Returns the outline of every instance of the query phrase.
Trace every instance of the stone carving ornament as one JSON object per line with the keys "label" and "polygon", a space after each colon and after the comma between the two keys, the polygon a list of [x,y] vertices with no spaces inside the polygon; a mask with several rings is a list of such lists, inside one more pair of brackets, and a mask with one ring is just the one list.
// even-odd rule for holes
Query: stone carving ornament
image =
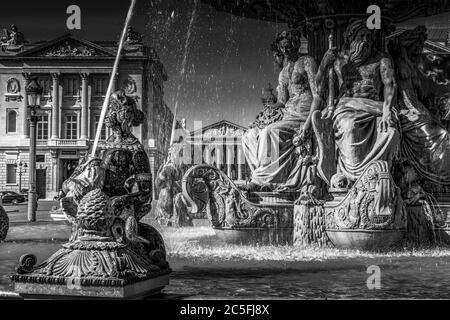
{"label": "stone carving ornament", "polygon": [[69,41],[65,41],[65,42],[54,47],[44,53],[44,56],[92,56],[96,54],[95,50],[86,46],[82,45],[78,45],[73,43]]}
{"label": "stone carving ornament", "polygon": [[19,101],[19,103],[22,99],[22,97],[20,94],[21,87],[20,86],[20,82],[15,78],[11,78],[7,81],[6,88],[5,101]]}
{"label": "stone carving ornament", "polygon": [[385,161],[374,161],[369,165],[365,171],[349,191],[343,200],[337,206],[326,206],[327,218],[327,227],[331,229],[406,229],[406,210],[402,199],[400,190],[395,184],[389,170],[389,164]]}
{"label": "stone carving ornament", "polygon": [[10,78],[7,82],[7,92],[12,94],[16,94],[20,92],[20,85],[19,81],[15,78]]}

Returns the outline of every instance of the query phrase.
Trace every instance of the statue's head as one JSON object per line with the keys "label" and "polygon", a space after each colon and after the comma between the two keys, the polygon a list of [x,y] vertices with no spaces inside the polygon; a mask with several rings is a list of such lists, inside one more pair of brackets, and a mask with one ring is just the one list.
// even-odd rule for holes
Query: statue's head
{"label": "statue's head", "polygon": [[298,54],[301,44],[301,32],[298,30],[290,30],[288,31],[284,31],[276,35],[276,39],[272,44],[271,48],[273,52],[276,59],[287,58],[295,58]]}
{"label": "statue's head", "polygon": [[144,119],[144,113],[137,108],[136,101],[135,99],[125,94],[124,90],[119,90],[114,93],[110,96],[108,112],[105,118],[105,122],[107,126],[111,128],[114,132],[119,133],[123,136],[131,135],[131,130],[133,126],[137,126],[143,123]]}
{"label": "statue's head", "polygon": [[372,54],[375,40],[375,36],[374,31],[368,29],[366,25],[366,20],[356,20],[349,25],[346,30],[344,34],[345,44],[349,54],[349,58],[353,63],[358,64],[365,62]]}
{"label": "statue's head", "polygon": [[17,32],[18,29],[16,25],[12,24],[10,27],[10,30],[14,32]]}

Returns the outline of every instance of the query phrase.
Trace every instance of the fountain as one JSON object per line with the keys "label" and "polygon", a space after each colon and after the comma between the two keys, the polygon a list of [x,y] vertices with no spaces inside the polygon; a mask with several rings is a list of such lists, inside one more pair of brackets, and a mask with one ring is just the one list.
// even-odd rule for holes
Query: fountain
{"label": "fountain", "polygon": [[[450,196],[445,174],[450,170],[443,162],[423,166],[415,155],[423,153],[414,150],[405,139],[422,140],[407,132],[411,126],[426,126],[430,130],[441,130],[440,120],[417,123],[407,112],[408,108],[423,109],[421,99],[414,100],[411,107],[407,97],[418,93],[409,90],[408,81],[423,81],[415,78],[421,59],[416,51],[422,47],[427,35],[420,28],[404,33],[394,33],[395,24],[415,17],[426,16],[450,10],[449,1],[435,1],[425,4],[419,1],[412,5],[410,1],[397,0],[385,1],[307,2],[246,0],[242,1],[230,1],[202,0],[219,10],[246,17],[287,23],[292,28],[300,31],[307,38],[309,55],[319,64],[318,73],[319,95],[328,97],[328,104],[323,100],[318,108],[312,111],[311,121],[314,134],[310,139],[301,132],[293,137],[300,163],[309,173],[309,179],[293,192],[274,190],[241,190],[222,172],[210,166],[198,165],[188,170],[183,178],[183,193],[195,210],[206,210],[217,235],[227,241],[245,243],[251,242],[277,244],[292,243],[302,245],[333,245],[340,248],[376,249],[400,245],[404,241],[421,245],[430,239],[433,244],[441,236],[448,236],[448,223]],[[338,99],[333,92],[353,76],[338,69],[350,60],[357,66],[352,72],[360,72],[361,76],[374,81],[383,81],[384,90],[380,99],[369,95],[370,99],[360,99],[357,86],[354,92],[341,92]],[[379,5],[381,9],[381,29],[373,31],[366,28],[366,10],[369,5]],[[432,81],[431,108],[450,91],[449,87]],[[349,122],[355,115],[371,121],[374,131],[360,131]],[[401,107],[399,128],[395,126],[390,112],[396,90],[400,93],[397,101]],[[357,37],[363,36],[370,49],[361,56],[350,56],[356,49]],[[352,145],[349,141],[359,141],[366,136],[373,145]],[[343,132],[339,141],[333,137],[337,126]],[[336,46],[340,53],[330,50],[330,34],[332,40],[331,47]],[[375,80],[378,70],[383,70],[382,77]],[[361,159],[348,157],[354,151]],[[436,201],[430,201],[430,194],[436,195]],[[442,128],[441,135],[449,136],[448,132]],[[373,105],[378,111],[366,111]],[[450,148],[442,144],[443,153]],[[413,66],[407,61],[418,61]],[[334,70],[340,70],[335,79]],[[404,133],[401,140],[398,129]],[[360,148],[349,152],[347,148]],[[409,78],[403,78],[406,73],[410,74]],[[428,119],[427,110],[423,119]]]}

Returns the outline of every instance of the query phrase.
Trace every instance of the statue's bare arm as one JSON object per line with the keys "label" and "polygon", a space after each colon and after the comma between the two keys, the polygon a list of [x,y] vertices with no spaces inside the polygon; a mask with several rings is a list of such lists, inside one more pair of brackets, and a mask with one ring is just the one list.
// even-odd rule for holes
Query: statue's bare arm
{"label": "statue's bare arm", "polygon": [[381,79],[384,85],[384,94],[383,113],[382,118],[380,124],[380,130],[383,132],[387,131],[389,127],[393,127],[395,123],[392,115],[392,111],[394,98],[396,91],[397,86],[395,78],[395,73],[391,59],[387,57],[383,57],[380,61],[380,69]]}
{"label": "statue's bare arm", "polygon": [[304,125],[305,132],[311,128],[311,122],[312,116],[315,111],[320,109],[323,103],[323,100],[320,95],[317,80],[317,76],[316,78],[318,72],[316,63],[313,57],[307,55],[304,59],[304,68],[307,75],[313,99],[308,117]]}

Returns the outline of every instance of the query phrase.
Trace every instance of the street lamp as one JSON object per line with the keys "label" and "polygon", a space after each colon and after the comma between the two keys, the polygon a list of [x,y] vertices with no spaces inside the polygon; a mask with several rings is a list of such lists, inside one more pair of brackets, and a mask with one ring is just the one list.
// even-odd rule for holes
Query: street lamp
{"label": "street lamp", "polygon": [[30,110],[30,142],[29,165],[29,180],[28,203],[28,221],[32,222],[36,221],[37,200],[36,193],[36,125],[38,117],[37,116],[37,110],[40,109],[40,100],[43,90],[43,89],[39,84],[36,77],[31,78],[25,89],[27,95],[28,103],[28,107]]}
{"label": "street lamp", "polygon": [[17,168],[19,168],[19,193],[23,192],[22,191],[22,174],[26,172],[26,168],[28,167],[27,163],[20,161],[19,163],[15,163],[14,166]]}

